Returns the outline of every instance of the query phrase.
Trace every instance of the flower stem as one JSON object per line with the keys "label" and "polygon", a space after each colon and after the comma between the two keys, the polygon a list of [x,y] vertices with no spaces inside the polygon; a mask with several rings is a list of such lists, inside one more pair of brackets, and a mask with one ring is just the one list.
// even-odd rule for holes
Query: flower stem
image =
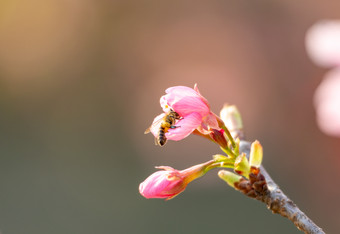
{"label": "flower stem", "polygon": [[237,147],[236,146],[235,140],[233,138],[229,130],[226,126],[222,119],[217,115],[215,113],[214,115],[216,118],[218,122],[219,127],[222,128],[225,132],[232,145],[233,148]]}
{"label": "flower stem", "polygon": [[233,152],[232,151],[229,147],[228,147],[220,147],[226,154],[233,158],[236,158],[238,156]]}
{"label": "flower stem", "polygon": [[210,165],[206,167],[206,171],[208,171],[215,168],[232,168],[234,167],[234,163],[227,162],[223,162],[223,161],[221,162],[217,162]]}
{"label": "flower stem", "polygon": [[230,132],[226,126],[224,125],[223,124],[222,128],[225,132],[232,145],[232,146],[235,150],[236,147],[236,144]]}

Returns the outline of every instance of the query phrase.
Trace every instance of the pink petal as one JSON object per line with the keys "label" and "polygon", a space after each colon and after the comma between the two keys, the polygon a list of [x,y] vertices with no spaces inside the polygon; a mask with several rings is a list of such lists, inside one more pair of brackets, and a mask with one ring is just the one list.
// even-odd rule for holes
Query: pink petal
{"label": "pink petal", "polygon": [[183,117],[192,112],[197,112],[204,116],[208,114],[210,109],[207,100],[200,94],[198,90],[197,85],[195,85],[195,89],[183,86],[177,86],[169,88],[166,91],[167,94],[161,97],[160,102],[164,112],[169,112],[171,108],[179,114],[179,115]]}
{"label": "pink petal", "polygon": [[199,91],[197,83],[194,85],[194,90],[199,94],[203,102],[205,102],[205,103],[209,108],[210,110],[210,106],[207,100],[207,99],[204,98]]}
{"label": "pink petal", "polygon": [[176,96],[180,98],[188,96],[198,96],[198,93],[193,89],[189,87],[183,86],[174,86],[174,87],[167,88],[165,92],[168,94],[171,94]]}
{"label": "pink petal", "polygon": [[164,111],[164,112],[168,112],[169,105],[171,107],[173,107],[171,106],[184,98],[191,97],[193,97],[199,99],[201,99],[201,95],[191,88],[183,86],[174,86],[176,87],[171,87],[165,90],[167,94],[161,97],[160,103]]}
{"label": "pink petal", "polygon": [[211,111],[208,116],[207,116],[203,119],[203,123],[204,123],[210,127],[210,128],[219,129],[219,125],[217,120],[215,114],[214,115]]}
{"label": "pink petal", "polygon": [[202,122],[200,126],[198,127],[198,131],[199,131],[203,134],[209,134],[210,132],[210,128],[219,130],[220,128],[218,124],[218,122],[214,114],[210,112],[207,116],[204,117]]}
{"label": "pink petal", "polygon": [[202,119],[201,115],[195,112],[193,112],[177,122],[175,126],[180,126],[174,129],[169,129],[169,131],[165,134],[167,138],[167,139],[172,140],[178,141],[186,137],[194,131],[201,123]]}
{"label": "pink petal", "polygon": [[184,117],[189,114],[193,112],[199,113],[202,117],[208,115],[209,113],[209,108],[200,98],[196,97],[192,97],[188,96],[189,97],[185,97],[180,100],[176,102],[171,105],[172,109],[177,112],[180,116]]}

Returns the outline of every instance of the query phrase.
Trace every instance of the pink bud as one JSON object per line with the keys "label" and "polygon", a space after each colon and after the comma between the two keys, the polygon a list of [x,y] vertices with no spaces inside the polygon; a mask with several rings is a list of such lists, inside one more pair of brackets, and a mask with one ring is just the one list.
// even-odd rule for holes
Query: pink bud
{"label": "pink bud", "polygon": [[140,194],[146,198],[164,198],[168,200],[174,197],[185,190],[186,186],[192,181],[200,177],[206,173],[209,165],[215,162],[213,160],[203,164],[196,165],[187,169],[180,171],[167,166],[160,166],[155,168],[164,169],[154,173],[148,177],[145,181],[140,184],[139,189]]}
{"label": "pink bud", "polygon": [[228,143],[224,134],[224,130],[222,129],[218,130],[214,129],[211,129],[211,131],[210,135],[213,140],[219,145],[223,148],[228,148]]}
{"label": "pink bud", "polygon": [[163,198],[170,199],[183,191],[187,185],[184,181],[184,179],[181,175],[180,172],[170,167],[157,167],[165,170],[161,171],[158,171],[149,176],[145,181],[140,184],[139,189],[140,194],[146,198]]}

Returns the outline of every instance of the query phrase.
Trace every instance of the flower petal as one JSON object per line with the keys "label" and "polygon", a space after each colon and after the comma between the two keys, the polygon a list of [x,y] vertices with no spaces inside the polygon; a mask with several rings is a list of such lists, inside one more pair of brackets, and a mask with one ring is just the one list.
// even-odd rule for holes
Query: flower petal
{"label": "flower petal", "polygon": [[176,124],[177,128],[172,129],[168,129],[170,130],[164,135],[168,138],[166,139],[178,141],[185,138],[186,137],[194,131],[201,123],[202,119],[201,115],[195,112],[193,112],[177,122]]}
{"label": "flower petal", "polygon": [[175,86],[173,87],[167,88],[165,92],[168,94],[171,94],[180,98],[188,96],[198,96],[198,93],[193,89],[189,87],[183,86]]}
{"label": "flower petal", "polygon": [[180,116],[184,117],[189,114],[194,112],[199,113],[202,117],[208,115],[209,113],[209,107],[198,97],[192,97],[188,96],[179,100],[178,101],[173,103],[169,103],[173,110],[179,114]]}
{"label": "flower petal", "polygon": [[206,98],[203,97],[199,91],[197,83],[194,85],[194,90],[199,94],[203,102],[205,102],[205,103],[208,107],[210,110],[210,106]]}
{"label": "flower petal", "polygon": [[220,128],[218,124],[218,122],[215,115],[211,112],[206,116],[202,118],[204,119],[203,120],[201,124],[197,129],[203,134],[209,134],[210,132],[210,128],[214,129],[219,130]]}
{"label": "flower petal", "polygon": [[204,103],[206,101],[198,92],[191,88],[183,86],[174,86],[176,87],[171,87],[165,90],[167,94],[161,97],[160,102],[161,105],[165,113],[169,111],[169,107],[171,108],[173,104],[174,104],[178,102],[184,98],[192,97],[194,99],[202,99],[200,100]]}
{"label": "flower petal", "polygon": [[162,96],[160,99],[160,103],[162,107],[164,112],[169,112],[171,108],[179,114],[179,115],[183,117],[192,112],[197,112],[201,114],[201,116],[206,116],[209,112],[210,109],[208,101],[200,94],[196,84],[194,89],[188,87],[182,86],[169,87],[166,91],[167,94]]}

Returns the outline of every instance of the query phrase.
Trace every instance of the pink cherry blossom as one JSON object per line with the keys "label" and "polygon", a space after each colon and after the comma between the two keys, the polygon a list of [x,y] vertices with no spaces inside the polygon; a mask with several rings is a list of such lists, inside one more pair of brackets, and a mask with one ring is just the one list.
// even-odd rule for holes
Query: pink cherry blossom
{"label": "pink cherry blossom", "polygon": [[306,46],[307,52],[312,60],[317,64],[321,66],[328,67],[340,66],[340,20],[324,20],[317,23],[311,27],[308,31],[306,35]]}
{"label": "pink cherry blossom", "polygon": [[317,118],[317,122],[320,129],[326,134],[334,136],[340,137],[340,68],[332,70],[326,75],[321,83],[317,89],[314,96],[314,103],[316,110]]}
{"label": "pink cherry blossom", "polygon": [[158,116],[154,119],[153,124],[150,130],[156,138],[159,133],[159,128],[161,123],[160,119],[161,119],[171,110],[177,112],[182,118],[175,123],[176,128],[169,129],[165,135],[167,139],[176,141],[181,140],[189,135],[196,129],[203,134],[209,134],[210,132],[209,128],[214,128],[219,129],[217,120],[215,115],[210,111],[210,107],[208,102],[200,93],[196,84],[194,89],[187,87],[183,86],[179,86],[171,87],[166,90],[166,94],[160,98],[160,104],[163,109],[164,113]]}
{"label": "pink cherry blossom", "polygon": [[212,169],[208,167],[215,162],[212,160],[205,163],[193,166],[184,170],[180,171],[167,166],[160,166],[155,168],[164,169],[154,173],[148,177],[145,181],[140,184],[139,189],[140,194],[146,198],[164,198],[168,200],[174,197],[185,190],[185,189],[190,182],[202,176],[210,169]]}

